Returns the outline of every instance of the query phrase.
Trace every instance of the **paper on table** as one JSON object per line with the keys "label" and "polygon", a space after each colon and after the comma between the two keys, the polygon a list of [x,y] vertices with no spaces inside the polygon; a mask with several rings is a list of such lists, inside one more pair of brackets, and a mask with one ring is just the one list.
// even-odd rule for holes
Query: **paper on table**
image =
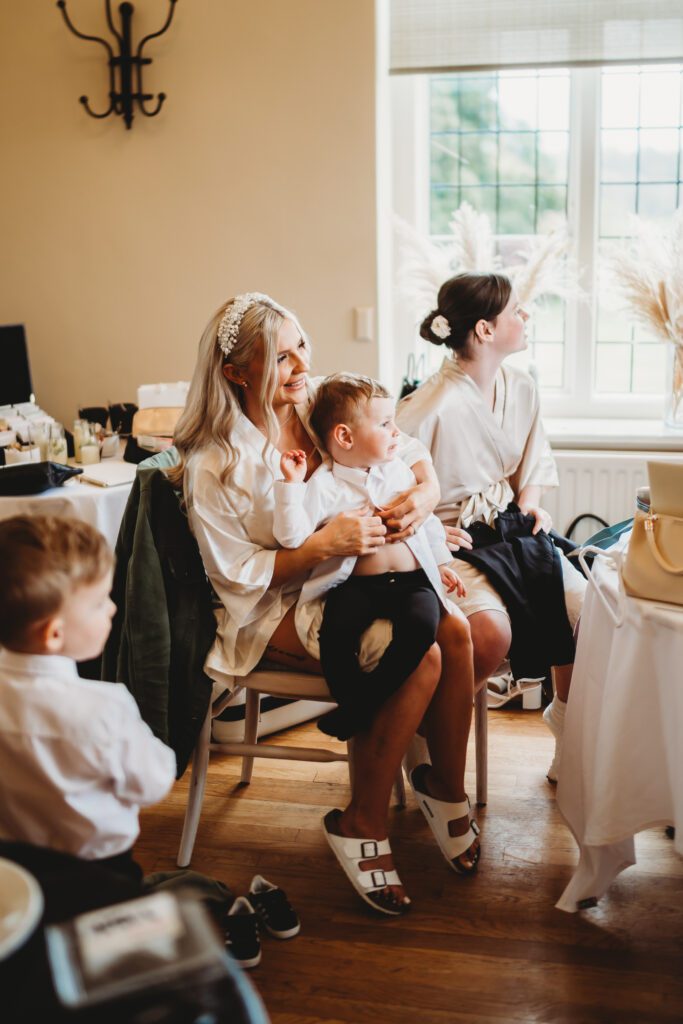
{"label": "paper on table", "polygon": [[121,461],[108,460],[108,461],[88,466],[79,478],[80,482],[93,484],[104,487],[131,484],[135,478],[137,467],[133,464]]}

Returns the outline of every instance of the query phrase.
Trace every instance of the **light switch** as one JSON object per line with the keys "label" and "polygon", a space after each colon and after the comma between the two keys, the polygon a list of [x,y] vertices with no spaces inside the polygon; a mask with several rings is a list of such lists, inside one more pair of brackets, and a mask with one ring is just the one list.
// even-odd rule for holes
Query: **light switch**
{"label": "light switch", "polygon": [[354,339],[360,341],[366,341],[370,342],[374,340],[374,323],[375,311],[374,307],[355,307],[353,312],[354,314]]}

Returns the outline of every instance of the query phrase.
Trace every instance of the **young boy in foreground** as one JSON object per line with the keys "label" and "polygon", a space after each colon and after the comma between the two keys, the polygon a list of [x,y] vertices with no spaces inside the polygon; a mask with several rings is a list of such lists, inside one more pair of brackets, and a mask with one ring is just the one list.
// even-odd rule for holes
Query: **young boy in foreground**
{"label": "young boy in foreground", "polygon": [[[112,900],[138,892],[143,874],[130,852],[139,832],[139,808],[156,803],[167,794],[175,778],[175,755],[143,722],[131,693],[121,684],[80,679],[75,662],[97,657],[105,644],[115,607],[109,597],[113,557],[103,537],[83,521],[50,516],[20,516],[0,522],[0,563],[3,569],[0,596],[0,813],[0,855],[12,856],[34,872],[45,888],[49,914],[51,897],[67,907],[71,898],[80,911],[88,900],[89,866],[98,866],[92,884],[100,890],[97,902],[102,906],[102,890],[111,885]],[[70,877],[69,855],[87,863]]]}
{"label": "young boy in foreground", "polygon": [[[175,780],[175,753],[154,735],[141,718],[135,700],[124,685],[79,678],[75,662],[92,659],[102,652],[116,607],[110,599],[113,556],[101,534],[82,521],[51,516],[19,517],[0,522],[0,564],[3,570],[0,603],[0,855],[21,864],[39,880],[45,900],[45,923],[56,921],[167,886],[202,901],[224,933],[227,946],[242,966],[254,966],[260,958],[256,915],[250,904],[248,920],[235,915],[245,901],[235,900],[231,914],[232,894],[222,882],[189,871],[162,873],[144,879],[141,867],[132,858],[132,847],[139,834],[139,809],[163,800]],[[256,875],[249,894],[254,906],[271,908],[266,927],[280,938],[297,934],[300,925],[282,890]]]}

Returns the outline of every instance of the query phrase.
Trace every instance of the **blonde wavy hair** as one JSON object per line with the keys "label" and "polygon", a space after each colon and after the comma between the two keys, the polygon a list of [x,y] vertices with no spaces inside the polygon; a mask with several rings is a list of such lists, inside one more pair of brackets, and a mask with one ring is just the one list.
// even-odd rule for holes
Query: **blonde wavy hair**
{"label": "blonde wavy hair", "polygon": [[295,315],[273,301],[260,300],[253,303],[243,315],[235,343],[227,357],[218,345],[218,329],[223,317],[235,300],[231,298],[218,309],[207,325],[200,340],[197,361],[184,410],[176,426],[174,442],[179,454],[179,463],[167,471],[167,476],[175,488],[182,488],[187,461],[194,452],[215,443],[225,455],[225,466],[221,473],[221,483],[229,485],[241,454],[232,441],[234,426],[242,412],[239,386],[225,377],[223,367],[229,363],[238,371],[246,371],[255,358],[262,354],[263,368],[259,399],[266,431],[263,453],[278,440],[279,426],[272,404],[277,388],[277,338],[283,322],[288,319],[296,325],[305,341],[309,343]]}

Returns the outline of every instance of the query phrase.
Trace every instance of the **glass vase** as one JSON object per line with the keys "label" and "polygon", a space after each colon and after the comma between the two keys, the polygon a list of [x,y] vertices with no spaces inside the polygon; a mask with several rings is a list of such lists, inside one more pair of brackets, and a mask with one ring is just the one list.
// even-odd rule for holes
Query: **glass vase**
{"label": "glass vase", "polygon": [[667,427],[683,431],[683,339],[680,343],[668,345],[669,351],[668,356],[665,401],[664,422]]}

